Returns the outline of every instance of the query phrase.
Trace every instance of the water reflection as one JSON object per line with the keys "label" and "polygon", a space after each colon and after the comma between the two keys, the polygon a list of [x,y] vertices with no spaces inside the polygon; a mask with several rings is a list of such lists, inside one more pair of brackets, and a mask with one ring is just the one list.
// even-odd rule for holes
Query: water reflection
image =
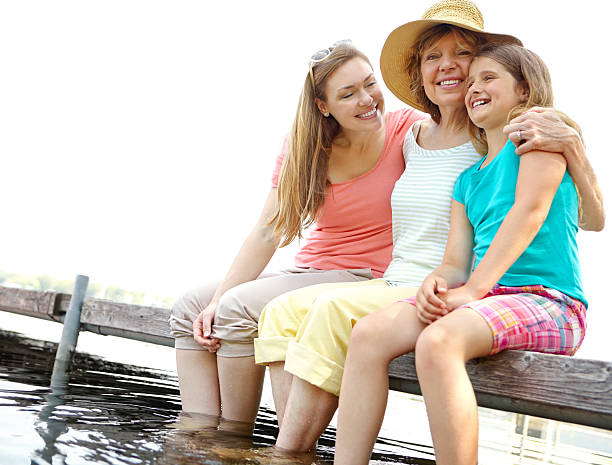
{"label": "water reflection", "polygon": [[[321,438],[315,454],[284,454],[272,448],[277,434],[276,417],[270,409],[261,408],[254,428],[214,417],[181,413],[176,377],[164,371],[140,368],[106,361],[90,355],[75,354],[74,369],[65,383],[55,383],[53,391],[49,387],[56,344],[28,339],[0,330],[0,464],[60,465],[101,464],[123,465],[156,464],[172,465],[211,464],[217,465],[242,464],[332,464],[335,429],[329,428]],[[532,465],[552,464],[575,465],[612,465],[612,432],[498,411],[482,409],[480,413],[481,434],[479,463],[501,465]],[[397,439],[378,439],[371,464],[400,463],[422,465],[434,465],[432,449],[429,445],[423,406],[418,397],[403,395],[387,413],[392,425],[384,434]],[[405,442],[412,437],[415,443]]]}
{"label": "water reflection", "polygon": [[60,452],[56,445],[56,441],[60,436],[68,431],[66,423],[60,419],[56,419],[53,415],[55,411],[56,407],[64,403],[63,396],[68,393],[67,378],[66,375],[64,385],[57,386],[52,389],[51,393],[45,396],[46,405],[41,409],[34,427],[36,431],[43,440],[44,444],[44,448],[35,450],[32,454],[31,464],[36,465],[50,463],[54,463],[64,464],[66,455]]}
{"label": "water reflection", "polygon": [[[56,344],[31,340],[0,330],[0,429],[0,463],[28,463],[37,465],[80,464],[255,464],[332,464],[334,431],[329,429],[321,438],[316,454],[285,454],[272,448],[277,432],[275,415],[269,409],[261,408],[254,428],[235,422],[222,421],[215,417],[181,414],[176,378],[160,371],[143,369],[105,361],[89,355],[75,354],[73,369],[65,383],[54,383],[54,390],[49,388]],[[394,441],[379,444],[384,448],[391,448],[399,453],[374,453],[374,463],[398,463],[433,465],[433,460],[407,458],[412,445]]]}

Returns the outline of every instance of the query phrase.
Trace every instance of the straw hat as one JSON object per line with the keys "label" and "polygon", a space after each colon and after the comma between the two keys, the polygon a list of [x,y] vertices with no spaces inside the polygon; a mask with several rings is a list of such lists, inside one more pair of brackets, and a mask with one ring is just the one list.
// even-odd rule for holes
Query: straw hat
{"label": "straw hat", "polygon": [[410,49],[425,30],[439,24],[448,24],[469,30],[485,34],[488,41],[502,41],[522,45],[521,41],[514,36],[508,35],[487,33],[484,29],[484,21],[481,13],[475,4],[468,0],[442,0],[431,7],[423,14],[422,19],[406,23],[390,33],[382,49],[380,60],[380,65],[382,76],[388,88],[402,101],[415,108],[423,110],[422,105],[418,102],[410,89],[407,72]]}

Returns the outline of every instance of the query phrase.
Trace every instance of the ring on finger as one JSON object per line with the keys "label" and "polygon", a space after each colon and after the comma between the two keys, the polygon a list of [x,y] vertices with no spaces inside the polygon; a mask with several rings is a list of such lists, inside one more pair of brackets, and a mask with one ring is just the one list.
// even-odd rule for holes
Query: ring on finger
{"label": "ring on finger", "polygon": [[519,128],[517,131],[517,137],[520,142],[521,139],[521,131]]}

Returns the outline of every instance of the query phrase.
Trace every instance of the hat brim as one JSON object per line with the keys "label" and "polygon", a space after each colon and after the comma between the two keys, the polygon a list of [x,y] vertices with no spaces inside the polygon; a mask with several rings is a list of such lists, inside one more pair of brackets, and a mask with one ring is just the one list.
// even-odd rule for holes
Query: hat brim
{"label": "hat brim", "polygon": [[398,98],[412,107],[424,111],[423,107],[416,99],[410,88],[407,72],[409,61],[409,51],[423,32],[433,26],[441,24],[449,24],[464,29],[476,32],[486,37],[487,41],[507,42],[522,45],[519,39],[510,35],[489,33],[452,20],[435,20],[423,19],[407,23],[397,28],[390,33],[383,46],[380,58],[380,67],[383,80],[390,91]]}

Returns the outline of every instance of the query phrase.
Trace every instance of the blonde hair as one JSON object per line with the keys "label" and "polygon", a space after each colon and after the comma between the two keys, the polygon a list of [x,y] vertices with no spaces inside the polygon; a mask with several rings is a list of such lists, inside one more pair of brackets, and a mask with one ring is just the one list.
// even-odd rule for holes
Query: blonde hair
{"label": "blonde hair", "polygon": [[[554,100],[551,79],[547,66],[537,54],[519,45],[493,42],[484,45],[476,52],[475,57],[483,57],[490,58],[504,67],[514,78],[517,86],[525,86],[528,93],[527,100],[514,107],[508,114],[508,122],[531,108],[538,106],[553,108]],[[474,145],[481,154],[486,154],[488,147],[484,130],[479,128],[470,121],[469,129]],[[562,112],[556,111],[563,122],[577,131],[582,139],[582,133],[579,125]]]}
{"label": "blonde hair", "polygon": [[[296,237],[301,239],[303,230],[314,223],[324,202],[327,189],[329,183],[327,178],[328,160],[333,142],[342,129],[333,116],[324,117],[319,110],[316,99],[326,102],[325,86],[328,79],[338,68],[353,58],[361,58],[371,66],[370,60],[350,43],[341,43],[334,47],[329,56],[319,62],[312,64],[312,74],[314,85],[309,72],[305,79],[292,129],[290,133],[288,148],[281,170],[278,185],[278,206],[274,216],[269,222],[274,225],[274,234],[280,237],[282,247],[292,242]],[[378,110],[383,111],[382,104]]]}
{"label": "blonde hair", "polygon": [[[408,62],[407,69],[407,78],[410,85],[410,89],[418,104],[422,106],[426,112],[430,114],[433,120],[439,125],[441,118],[440,110],[437,105],[428,98],[424,90],[421,69],[421,65],[424,51],[438,42],[443,38],[449,34],[454,34],[459,45],[475,52],[481,45],[485,43],[486,37],[482,34],[455,26],[447,24],[439,24],[424,31],[409,50],[406,60]],[[463,128],[468,119],[467,111],[465,111],[465,119],[457,123]]]}

